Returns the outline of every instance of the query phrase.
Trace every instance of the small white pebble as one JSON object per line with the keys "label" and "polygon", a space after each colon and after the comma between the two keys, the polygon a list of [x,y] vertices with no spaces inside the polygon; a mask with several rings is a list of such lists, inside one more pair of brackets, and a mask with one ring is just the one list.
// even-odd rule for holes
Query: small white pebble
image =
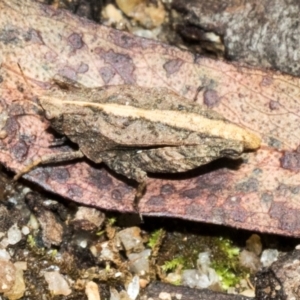
{"label": "small white pebble", "polygon": [[159,299],[164,300],[172,300],[171,295],[169,293],[165,292],[161,292],[159,295]]}
{"label": "small white pebble", "polygon": [[245,296],[252,298],[256,297],[255,296],[255,291],[251,289],[246,289],[248,290],[245,290],[239,294]]}
{"label": "small white pebble", "polygon": [[27,270],[27,262],[23,261],[18,261],[14,263],[15,267],[20,270]]}
{"label": "small white pebble", "polygon": [[7,234],[8,243],[11,245],[14,245],[18,243],[22,238],[22,234],[20,230],[17,225],[18,224],[15,224],[9,228]]}
{"label": "small white pebble", "polygon": [[3,260],[9,261],[11,257],[9,253],[4,249],[0,249],[0,259]]}
{"label": "small white pebble", "polygon": [[26,226],[23,226],[21,230],[24,235],[28,235],[30,233],[30,229]]}
{"label": "small white pebble", "polygon": [[52,205],[56,205],[57,203],[57,201],[48,199],[48,200],[43,201],[43,205],[45,206],[49,206],[48,207]]}
{"label": "small white pebble", "polygon": [[22,194],[25,195],[29,193],[30,191],[31,193],[31,189],[27,187],[24,187],[22,190]]}
{"label": "small white pebble", "polygon": [[132,279],[130,283],[128,284],[127,293],[130,298],[130,299],[135,300],[139,294],[140,287],[139,282],[139,276],[135,275]]}
{"label": "small white pebble", "polygon": [[278,250],[274,249],[267,249],[263,251],[260,260],[261,262],[264,267],[268,267],[272,265],[273,262],[277,261],[279,253]]}
{"label": "small white pebble", "polygon": [[115,276],[115,278],[121,277],[122,276],[122,272],[116,272],[114,276]]}
{"label": "small white pebble", "polygon": [[113,288],[110,288],[110,300],[120,300],[120,296],[117,290]]}
{"label": "small white pebble", "polygon": [[37,230],[39,227],[39,223],[35,216],[32,214],[31,213],[30,218],[28,224],[26,225],[30,226],[28,227],[34,230]]}
{"label": "small white pebble", "polygon": [[3,238],[0,243],[0,248],[7,248],[7,247],[9,244],[9,242],[7,238]]}
{"label": "small white pebble", "polygon": [[16,278],[16,269],[15,267],[10,261],[0,260],[0,293],[6,292],[10,290],[13,286],[15,282]]}
{"label": "small white pebble", "polygon": [[130,262],[130,268],[129,266],[130,271],[134,273],[142,276],[149,272],[149,267],[150,269],[149,262],[149,257],[151,254],[151,250],[149,249],[145,249],[145,250],[139,253],[132,253],[127,255]]}
{"label": "small white pebble", "polygon": [[79,246],[82,248],[86,248],[87,246],[87,240],[82,240],[79,242]]}
{"label": "small white pebble", "polygon": [[89,281],[86,285],[85,290],[86,295],[87,295],[88,300],[100,300],[100,297],[98,285],[94,282],[93,281]]}
{"label": "small white pebble", "polygon": [[11,203],[15,205],[17,205],[17,199],[15,197],[11,197],[7,200],[10,204]]}
{"label": "small white pebble", "polygon": [[[123,16],[120,10],[115,7],[114,5],[110,4],[109,4],[105,6],[102,12],[103,16],[107,19],[109,19],[110,23],[118,23],[122,21],[123,20]],[[128,105],[127,102],[124,104]]]}
{"label": "small white pebble", "polygon": [[44,276],[49,286],[49,288],[50,292],[54,295],[62,295],[66,296],[70,294],[71,293],[71,289],[70,289],[68,284],[64,277],[58,272],[56,271],[52,271],[54,272],[45,272]]}

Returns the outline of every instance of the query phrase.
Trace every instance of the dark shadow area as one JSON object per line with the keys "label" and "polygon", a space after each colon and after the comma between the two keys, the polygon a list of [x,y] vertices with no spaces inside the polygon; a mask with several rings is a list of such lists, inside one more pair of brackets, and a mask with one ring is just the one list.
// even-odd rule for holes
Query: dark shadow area
{"label": "dark shadow area", "polygon": [[241,247],[245,246],[245,242],[253,233],[257,233],[261,237],[263,246],[264,249],[269,248],[277,249],[284,252],[294,250],[295,246],[300,243],[300,239],[296,238],[250,231],[240,229],[232,228],[227,226],[197,222],[184,220],[175,218],[161,217],[149,217],[143,216],[143,223],[141,226],[143,229],[151,232],[160,228],[162,228],[171,233],[176,232],[183,234],[189,234],[201,236],[220,237],[227,238],[233,241],[237,245]]}
{"label": "dark shadow area", "polygon": [[224,158],[220,158],[209,163],[198,167],[194,169],[185,172],[171,173],[148,173],[148,177],[153,178],[163,179],[174,180],[184,180],[189,179],[203,175],[217,170],[226,168],[227,169],[234,170],[238,170],[240,166],[243,162],[243,159],[240,158],[235,160],[234,159]]}

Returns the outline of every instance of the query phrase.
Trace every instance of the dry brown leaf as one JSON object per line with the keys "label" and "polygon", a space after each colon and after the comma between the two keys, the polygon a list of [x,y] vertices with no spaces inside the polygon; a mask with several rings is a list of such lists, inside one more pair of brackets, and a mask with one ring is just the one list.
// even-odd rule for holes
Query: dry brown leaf
{"label": "dry brown leaf", "polygon": [[[270,72],[261,71],[200,57],[154,41],[139,38],[101,26],[59,10],[29,1],[1,0],[0,5],[0,61],[2,65],[0,72],[1,79],[0,112],[0,161],[11,170],[20,170],[26,161],[58,150],[48,147],[54,137],[46,130],[49,125],[31,100],[30,91],[38,95],[46,89],[54,76],[58,74],[79,82],[86,86],[93,87],[109,84],[134,84],[142,86],[165,86],[192,100],[197,95],[197,102],[218,111],[229,119],[258,133],[263,139],[263,146],[257,152],[244,154],[243,163],[232,168],[222,168],[215,165],[195,171],[196,176],[167,179],[150,179],[146,193],[139,206],[143,215],[170,216],[225,225],[271,233],[300,236],[300,153],[296,150],[299,144],[300,129],[299,125],[299,79]],[[78,202],[112,210],[131,211],[135,190],[102,168],[83,161],[56,166],[49,166],[37,168],[25,177],[51,191]],[[18,63],[24,72],[27,82],[20,73]],[[202,90],[196,95],[200,86]]]}

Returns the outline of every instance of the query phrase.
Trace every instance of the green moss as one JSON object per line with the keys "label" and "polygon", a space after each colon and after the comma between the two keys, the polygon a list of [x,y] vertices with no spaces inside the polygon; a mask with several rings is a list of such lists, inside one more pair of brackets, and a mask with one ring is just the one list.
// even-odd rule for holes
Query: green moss
{"label": "green moss", "polygon": [[219,238],[219,243],[217,240],[217,246],[218,246],[220,251],[221,251],[225,254],[227,258],[232,259],[236,258],[239,254],[240,250],[238,247],[233,246],[233,244],[231,240],[224,238]]}
{"label": "green moss", "polygon": [[36,247],[36,243],[34,237],[30,234],[29,236],[28,234],[27,241],[27,242],[30,248],[35,247]]}
{"label": "green moss", "polygon": [[31,248],[32,253],[34,253],[36,255],[40,256],[44,256],[46,253],[46,251],[44,247],[39,247],[37,244],[34,236],[30,234],[27,238],[27,243],[30,250]]}
{"label": "green moss", "polygon": [[114,217],[110,218],[108,218],[107,223],[108,225],[113,226],[116,222],[116,218]]}
{"label": "green moss", "polygon": [[163,271],[168,272],[174,271],[179,268],[182,268],[185,264],[185,259],[182,257],[177,257],[169,261],[166,261],[161,267]]}
{"label": "green moss", "polygon": [[160,244],[162,239],[165,234],[165,231],[163,229],[159,229],[155,231],[150,235],[150,236],[148,244],[149,247],[153,250]]}
{"label": "green moss", "polygon": [[96,232],[96,236],[102,236],[106,231],[105,230],[101,230],[101,231]]}
{"label": "green moss", "polygon": [[240,250],[229,238],[194,235],[189,235],[187,236],[181,233],[175,232],[170,234],[167,234],[159,253],[157,260],[157,264],[161,266],[163,271],[167,273],[172,272],[180,268],[185,269],[197,269],[196,263],[199,253],[209,251],[210,254],[211,266],[220,277],[221,285],[225,291],[230,287],[234,287],[239,283],[241,279],[244,279],[249,276],[248,272],[239,265],[239,256]]}
{"label": "green moss", "polygon": [[178,280],[171,283],[176,286],[182,285],[181,284],[181,280]]}
{"label": "green moss", "polygon": [[221,283],[223,289],[226,290],[230,287],[233,287],[238,284],[240,280],[248,276],[248,273],[240,267],[239,260],[239,255],[240,249],[234,246],[231,240],[224,238],[215,238],[215,244],[216,250],[215,248],[214,254],[211,258],[212,262],[211,266],[215,269],[216,273],[219,275]]}
{"label": "green moss", "polygon": [[55,258],[56,257],[58,253],[57,249],[53,249],[49,251],[48,254],[49,255],[53,258]]}

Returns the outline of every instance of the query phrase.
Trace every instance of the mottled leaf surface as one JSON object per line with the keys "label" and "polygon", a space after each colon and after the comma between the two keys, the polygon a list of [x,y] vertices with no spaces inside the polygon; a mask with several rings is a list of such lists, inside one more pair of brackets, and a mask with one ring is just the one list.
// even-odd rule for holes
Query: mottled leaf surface
{"label": "mottled leaf surface", "polygon": [[[69,13],[29,1],[1,0],[0,5],[0,149],[0,161],[8,168],[14,171],[20,170],[25,163],[46,154],[64,150],[68,151],[67,147],[49,148],[54,136],[48,129],[49,124],[34,101],[34,97],[44,93],[50,85],[52,78],[58,75],[63,76],[89,87],[101,86],[107,84],[131,84],[143,86],[165,86],[193,101],[203,104],[219,112],[231,120],[259,134],[263,139],[263,146],[256,152],[244,154],[242,162],[216,162],[210,167],[200,169],[191,174],[168,177],[163,179],[158,177],[149,179],[146,193],[139,204],[140,212],[145,215],[170,216],[205,222],[228,225],[241,228],[288,235],[300,236],[300,151],[297,151],[300,133],[299,120],[300,109],[299,92],[299,79],[270,72],[261,71],[200,57],[154,41],[134,37],[128,34],[97,25],[89,21],[73,16]],[[135,189],[123,179],[104,168],[87,161],[80,161],[58,165],[39,167],[24,177],[41,185],[46,189],[78,202],[96,206],[100,208],[123,211],[131,211]],[[24,77],[20,71],[18,63],[23,71]]]}

